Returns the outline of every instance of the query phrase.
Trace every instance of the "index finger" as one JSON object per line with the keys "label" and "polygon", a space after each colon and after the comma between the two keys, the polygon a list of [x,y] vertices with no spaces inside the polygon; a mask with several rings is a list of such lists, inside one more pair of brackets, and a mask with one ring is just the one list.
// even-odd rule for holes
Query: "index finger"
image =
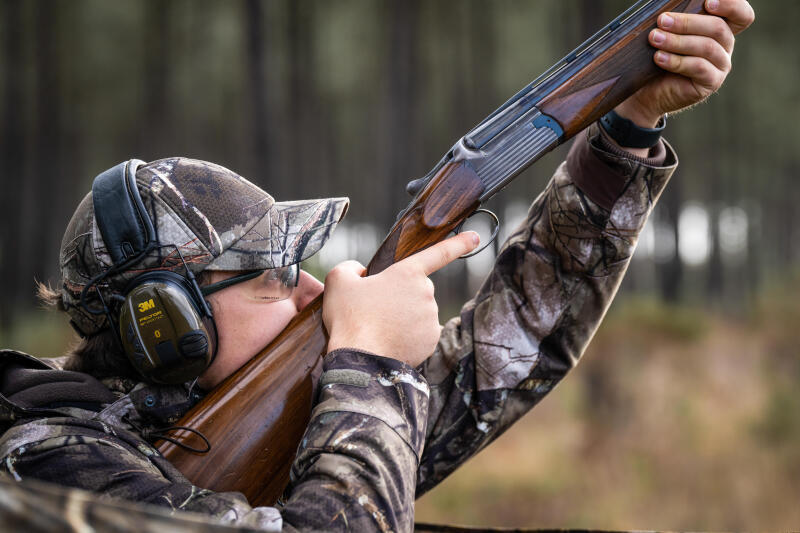
{"label": "index finger", "polygon": [[755,14],[753,8],[747,0],[707,0],[705,8],[710,13],[719,16],[724,17],[735,35],[748,28],[755,21]]}
{"label": "index finger", "polygon": [[431,246],[403,260],[417,263],[427,276],[440,269],[450,263],[454,260],[476,248],[480,240],[478,234],[472,231],[461,233]]}

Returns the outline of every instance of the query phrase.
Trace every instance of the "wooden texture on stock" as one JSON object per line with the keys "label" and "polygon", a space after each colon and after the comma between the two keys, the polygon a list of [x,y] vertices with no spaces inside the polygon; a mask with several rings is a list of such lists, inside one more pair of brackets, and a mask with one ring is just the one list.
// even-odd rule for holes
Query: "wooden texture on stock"
{"label": "wooden texture on stock", "polygon": [[[176,424],[200,431],[211,442],[211,450],[205,454],[194,453],[164,440],[157,443],[158,450],[195,485],[217,491],[238,491],[244,493],[252,505],[273,505],[288,482],[289,471],[299,443],[309,421],[317,381],[321,372],[322,356],[326,353],[327,335],[321,320],[322,300],[321,295],[302,311],[272,343],[212,391]],[[443,239],[454,227],[477,207],[483,184],[466,164],[450,164],[443,168],[420,195],[413,206],[395,225],[370,264],[370,273],[377,273],[393,263]],[[203,444],[198,437],[183,430],[171,436],[190,446],[202,449]]]}
{"label": "wooden texture on stock", "polygon": [[[542,100],[537,106],[543,113],[550,116],[558,121],[565,133],[566,138],[572,137],[620,103],[649,81],[664,72],[656,66],[653,60],[655,49],[649,45],[648,38],[649,32],[654,28],[655,19],[651,18],[645,21],[627,35],[621,41],[598,57],[593,67],[584,69]],[[694,13],[703,13],[704,0],[672,0],[667,3],[662,11]]]}
{"label": "wooden texture on stock", "polygon": [[[272,343],[212,391],[176,424],[194,428],[204,434],[211,444],[211,450],[205,454],[194,453],[166,441],[157,442],[158,450],[195,485],[217,491],[242,491],[253,505],[271,505],[277,500],[286,484],[295,453],[309,419],[315,386],[321,370],[321,357],[326,351],[327,335],[322,322],[322,296],[319,296],[300,313]],[[197,436],[187,432],[176,432],[172,436],[193,447],[203,449],[203,444]]]}
{"label": "wooden texture on stock", "polygon": [[368,276],[380,272],[392,264],[444,239],[453,229],[479,206],[479,198],[484,189],[484,185],[468,164],[461,162],[446,164],[430,182],[400,220],[395,223],[367,267]]}

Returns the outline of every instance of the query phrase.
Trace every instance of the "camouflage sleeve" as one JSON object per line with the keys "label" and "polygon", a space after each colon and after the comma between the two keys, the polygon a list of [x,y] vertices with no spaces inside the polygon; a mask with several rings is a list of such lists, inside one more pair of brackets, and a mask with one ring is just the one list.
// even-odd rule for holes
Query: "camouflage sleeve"
{"label": "camouflage sleeve", "polygon": [[674,153],[664,141],[651,151],[649,159],[637,159],[611,147],[594,125],[577,138],[565,163],[560,166],[544,191],[531,206],[526,220],[502,246],[493,269],[474,299],[465,304],[459,316],[446,323],[437,350],[421,369],[431,388],[425,448],[418,472],[417,497],[437,484],[453,470],[501,434],[551,390],[578,361],[604,315],[622,279],[644,223],[678,162]]}
{"label": "camouflage sleeve", "polygon": [[316,531],[346,530],[361,531],[411,531],[413,526],[416,473],[424,439],[429,391],[427,383],[415,369],[400,361],[342,348],[327,355],[324,362],[324,371],[320,379],[320,397],[298,451],[283,513],[284,520],[289,523],[300,521]]}

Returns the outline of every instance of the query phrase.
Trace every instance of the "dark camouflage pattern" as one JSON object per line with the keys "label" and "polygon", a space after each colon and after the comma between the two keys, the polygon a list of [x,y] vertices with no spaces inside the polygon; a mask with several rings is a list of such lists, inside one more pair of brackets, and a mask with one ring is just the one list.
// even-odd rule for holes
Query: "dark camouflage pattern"
{"label": "dark camouflage pattern", "polygon": [[[138,169],[136,179],[140,195],[154,225],[160,247],[149,253],[143,260],[121,274],[103,280],[98,287],[107,303],[112,294],[122,292],[131,279],[144,272],[155,270],[183,270],[183,265],[173,244],[178,247],[189,268],[195,273],[205,270],[259,270],[297,263],[310,257],[320,249],[347,210],[348,199],[338,198],[284,202],[277,202],[267,193],[228,169],[208,162],[182,158],[169,158],[146,164]],[[91,334],[106,327],[106,316],[90,314],[81,307],[79,298],[84,286],[95,276],[109,269],[113,264],[95,220],[91,192],[82,201],[73,215],[62,241],[60,256],[63,297],[71,318],[84,334]],[[92,289],[91,305],[100,307]]]}
{"label": "dark camouflage pattern", "polygon": [[96,533],[218,533],[263,531],[263,528],[238,525],[226,525],[221,521],[204,514],[185,512],[174,513],[167,508],[121,500],[99,499],[97,495],[80,489],[66,489],[56,485],[29,480],[15,482],[6,475],[0,474],[0,523],[3,531],[34,533],[51,533],[55,532]]}
{"label": "dark camouflage pattern", "polygon": [[[0,437],[1,469],[17,482],[33,479],[98,493],[102,500],[126,500],[147,503],[162,507],[173,513],[185,511],[202,513],[224,523],[233,523],[269,531],[281,531],[282,520],[278,509],[270,507],[251,508],[241,493],[217,493],[194,486],[164,458],[158,452],[144,436],[163,425],[163,409],[175,398],[181,396],[182,386],[153,386],[139,384],[99,412],[73,410],[68,416],[35,417],[35,413],[23,413],[15,415],[16,423]],[[184,389],[181,409],[184,413],[194,401],[186,401],[187,395]],[[141,411],[137,410],[138,401],[144,401]]]}
{"label": "dark camouflage pattern", "polygon": [[[317,531],[343,530],[366,531],[410,531],[413,526],[413,496],[416,484],[415,475],[424,443],[429,395],[428,385],[418,372],[406,364],[393,359],[342,349],[326,355],[319,401],[312,413],[312,419],[301,443],[291,474],[291,480],[282,514],[286,523]],[[359,372],[369,377],[366,386],[356,383],[344,372]],[[309,512],[309,501],[322,502]]]}
{"label": "dark camouflage pattern", "polygon": [[[634,249],[638,235],[675,166],[675,154],[665,145],[658,166],[614,153],[605,147],[595,126],[579,138],[569,156],[571,162],[592,155],[594,168],[563,164],[529,211],[528,217],[503,246],[494,268],[475,298],[464,306],[460,315],[446,324],[434,355],[418,369],[372,354],[340,350],[326,356],[318,401],[298,452],[284,501],[275,507],[251,508],[239,493],[214,493],[193,486],[149,445],[145,436],[197,401],[185,387],[157,387],[123,381],[108,384],[120,398],[100,412],[81,418],[55,417],[19,422],[0,439],[0,466],[16,480],[38,479],[89,490],[102,495],[158,505],[170,511],[199,511],[218,521],[269,531],[298,530],[409,531],[413,528],[414,498],[433,487],[501,433],[549,392],[579,360],[615,294]],[[611,210],[600,206],[587,191],[601,174],[616,194]]]}
{"label": "dark camouflage pattern", "polygon": [[662,166],[654,166],[606,151],[598,128],[594,126],[577,138],[568,159],[573,161],[588,153],[596,164],[616,169],[620,195],[610,211],[599,206],[574,183],[594,179],[586,167],[583,176],[570,176],[567,162],[561,165],[541,196],[531,205],[527,218],[502,246],[493,268],[475,298],[463,306],[460,316],[446,323],[436,353],[423,364],[422,371],[431,388],[425,448],[417,475],[417,497],[433,487],[480,449],[489,444],[545,396],[576,365],[614,297],[634,251],[639,234],[678,161],[665,142]]}

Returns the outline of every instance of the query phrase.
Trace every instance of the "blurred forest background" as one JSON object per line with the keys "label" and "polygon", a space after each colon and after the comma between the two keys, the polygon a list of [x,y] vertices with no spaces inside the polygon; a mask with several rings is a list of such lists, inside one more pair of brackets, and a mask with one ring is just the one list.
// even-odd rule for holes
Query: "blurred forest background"
{"label": "blurred forest background", "polygon": [[[0,345],[40,355],[58,355],[73,336],[64,318],[36,309],[34,279],[58,284],[58,250],[65,225],[96,174],[122,160],[180,155],[215,161],[236,171],[281,199],[347,195],[352,199],[350,214],[329,245],[306,267],[319,275],[346,257],[366,262],[406,201],[405,182],[425,174],[460,135],[630,4],[630,0],[404,0],[165,1],[161,0],[1,0],[0,5],[0,285]],[[516,427],[417,504],[418,519],[478,525],[681,530],[794,530],[800,523],[800,359],[797,347],[800,283],[800,147],[796,131],[800,108],[796,0],[753,0],[757,23],[737,41],[733,72],[722,92],[692,111],[670,118],[666,135],[681,156],[680,167],[644,233],[620,294],[577,371]],[[490,204],[509,232],[544,185],[565,151],[563,147],[528,170]],[[443,320],[453,315],[492,264],[491,249],[435,275]]]}

